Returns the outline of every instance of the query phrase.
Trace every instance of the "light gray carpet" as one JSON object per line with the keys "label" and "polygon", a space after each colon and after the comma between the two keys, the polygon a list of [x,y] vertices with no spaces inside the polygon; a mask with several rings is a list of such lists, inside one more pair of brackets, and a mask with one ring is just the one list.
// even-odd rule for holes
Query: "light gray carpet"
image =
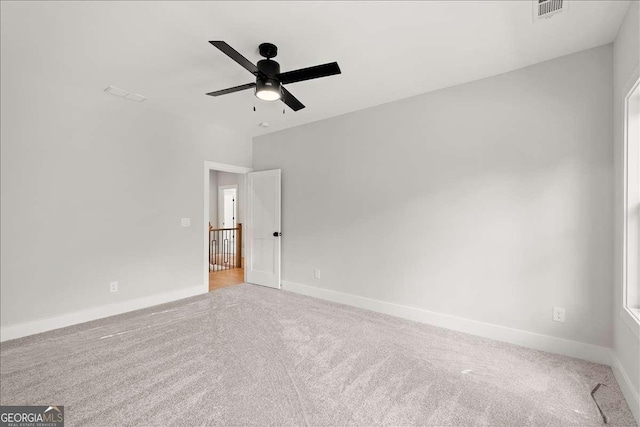
{"label": "light gray carpet", "polygon": [[239,285],[190,299],[1,344],[0,349],[0,402],[4,404],[64,405],[68,426],[91,425],[189,426],[210,425],[347,425],[514,426],[537,425],[564,426],[597,426],[604,425],[590,392],[599,382],[605,384],[595,394],[611,426],[636,425],[609,367],[510,345],[285,292],[249,285]]}

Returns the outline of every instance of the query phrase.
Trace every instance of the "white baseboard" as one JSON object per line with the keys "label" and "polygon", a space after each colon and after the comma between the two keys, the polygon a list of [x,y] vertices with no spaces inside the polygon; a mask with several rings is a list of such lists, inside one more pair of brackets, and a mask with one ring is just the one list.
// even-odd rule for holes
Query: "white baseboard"
{"label": "white baseboard", "polygon": [[506,327],[449,315],[416,308],[335,291],[310,286],[282,280],[282,289],[289,291],[330,301],[386,314],[406,319],[449,329],[543,351],[568,356],[606,365],[610,365],[611,348],[574,341]]}
{"label": "white baseboard", "polygon": [[635,389],[629,377],[626,372],[615,351],[611,349],[611,367],[622,392],[630,408],[637,423],[640,424],[640,397],[638,393]]}
{"label": "white baseboard", "polygon": [[109,304],[75,312],[38,320],[4,326],[0,327],[0,342],[74,325],[157,305],[178,300],[205,293],[207,292],[202,285],[192,287],[175,291]]}

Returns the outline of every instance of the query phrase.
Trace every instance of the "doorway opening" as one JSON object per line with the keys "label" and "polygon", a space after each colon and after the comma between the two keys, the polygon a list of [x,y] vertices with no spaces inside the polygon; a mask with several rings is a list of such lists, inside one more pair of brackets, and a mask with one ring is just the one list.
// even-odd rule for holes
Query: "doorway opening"
{"label": "doorway opening", "polygon": [[211,170],[210,175],[209,245],[209,291],[245,282],[243,249],[244,243],[244,235],[242,225],[245,209],[244,196],[245,178],[244,174],[221,171]]}
{"label": "doorway opening", "polygon": [[245,229],[243,228],[246,208],[246,182],[245,175],[252,169],[208,162],[205,162],[205,220],[206,224],[205,235],[205,261],[206,271],[205,282],[209,292],[226,287],[245,283],[244,256]]}
{"label": "doorway opening", "polygon": [[[280,264],[281,252],[281,169],[254,172],[249,168],[204,161],[204,231],[203,235],[204,249],[204,285],[207,292],[245,282],[280,289],[281,285],[281,268]],[[234,263],[238,268],[228,268],[225,263]],[[213,239],[212,233],[215,229],[221,234]],[[222,211],[217,206],[221,196]],[[224,192],[230,188],[236,191]],[[228,227],[229,222],[235,227]],[[245,266],[245,252],[247,261]]]}

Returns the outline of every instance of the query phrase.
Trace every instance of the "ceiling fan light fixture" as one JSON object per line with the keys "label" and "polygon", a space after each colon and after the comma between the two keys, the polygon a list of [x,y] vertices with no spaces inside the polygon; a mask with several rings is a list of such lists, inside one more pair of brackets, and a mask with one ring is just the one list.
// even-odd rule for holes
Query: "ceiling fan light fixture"
{"label": "ceiling fan light fixture", "polygon": [[269,79],[258,79],[256,83],[256,89],[255,93],[256,97],[262,100],[267,101],[275,101],[280,99],[282,95],[280,88],[280,84],[277,80]]}
{"label": "ceiling fan light fixture", "polygon": [[[279,62],[272,60],[277,54],[277,46],[271,43],[262,43],[259,47],[259,52],[265,59],[261,60],[255,65],[230,46],[226,42],[218,40],[208,42],[252,74],[256,79],[256,83],[249,83],[221,90],[206,93],[206,95],[215,97],[255,88],[255,96],[261,100],[270,101],[280,100],[294,111],[298,111],[306,107],[283,86],[293,83],[341,74],[341,70],[336,62],[313,66],[281,73]],[[559,0],[539,0],[543,1],[561,1]]]}

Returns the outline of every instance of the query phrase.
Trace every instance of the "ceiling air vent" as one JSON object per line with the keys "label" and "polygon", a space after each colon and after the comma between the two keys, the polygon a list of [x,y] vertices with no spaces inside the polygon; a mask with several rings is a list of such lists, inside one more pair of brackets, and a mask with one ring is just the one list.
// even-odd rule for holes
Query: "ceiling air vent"
{"label": "ceiling air vent", "polygon": [[134,93],[127,90],[122,89],[112,86],[108,86],[104,91],[113,95],[120,96],[132,100],[139,102],[143,102],[147,99],[145,96]]}
{"label": "ceiling air vent", "polygon": [[556,14],[561,12],[566,11],[568,4],[568,0],[533,0],[533,10],[534,20],[545,19],[550,17]]}

